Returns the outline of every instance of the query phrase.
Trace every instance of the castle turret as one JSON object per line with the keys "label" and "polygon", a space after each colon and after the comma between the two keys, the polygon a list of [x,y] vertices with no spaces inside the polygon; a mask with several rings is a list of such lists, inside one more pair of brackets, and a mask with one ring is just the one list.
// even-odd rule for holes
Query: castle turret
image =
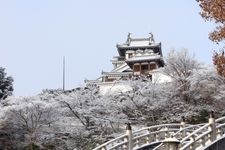
{"label": "castle turret", "polygon": [[94,83],[105,86],[114,83],[114,81],[123,80],[125,80],[132,77],[133,76],[138,76],[142,75],[150,78],[153,79],[152,75],[154,74],[154,70],[164,66],[163,56],[161,48],[161,43],[156,43],[155,41],[152,33],[149,34],[149,37],[145,38],[133,38],[131,37],[131,33],[128,33],[127,39],[125,43],[119,44],[116,45],[119,56],[114,56],[111,61],[113,65],[113,69],[109,72],[106,72],[102,71],[102,73],[101,77],[96,80],[91,80],[93,81],[88,80],[87,83]]}

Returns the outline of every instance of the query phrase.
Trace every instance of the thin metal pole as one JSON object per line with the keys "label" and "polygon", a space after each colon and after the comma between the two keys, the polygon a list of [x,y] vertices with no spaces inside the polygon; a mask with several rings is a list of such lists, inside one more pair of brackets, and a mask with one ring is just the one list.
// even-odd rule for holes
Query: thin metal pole
{"label": "thin metal pole", "polygon": [[63,56],[63,91],[65,91],[65,56]]}

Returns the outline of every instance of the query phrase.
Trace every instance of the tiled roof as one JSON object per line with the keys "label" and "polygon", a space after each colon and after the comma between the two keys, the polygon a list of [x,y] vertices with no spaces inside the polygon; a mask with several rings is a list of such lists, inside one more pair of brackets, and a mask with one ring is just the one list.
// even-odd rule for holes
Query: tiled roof
{"label": "tiled roof", "polygon": [[122,72],[128,69],[130,69],[130,68],[126,63],[125,61],[124,64],[121,65],[111,71],[112,72]]}
{"label": "tiled roof", "polygon": [[158,59],[162,59],[163,58],[159,55],[139,55],[141,56],[136,55],[135,56],[126,60],[126,62],[141,61],[154,60]]}
{"label": "tiled roof", "polygon": [[128,76],[132,74],[134,72],[102,72],[102,76],[113,76],[117,77],[120,76],[118,77],[124,76]]}
{"label": "tiled roof", "polygon": [[130,44],[124,43],[126,44],[119,44],[118,43],[117,48],[131,48],[146,47],[156,47],[160,45],[160,43],[153,43],[149,44],[149,41],[131,41],[131,43]]}

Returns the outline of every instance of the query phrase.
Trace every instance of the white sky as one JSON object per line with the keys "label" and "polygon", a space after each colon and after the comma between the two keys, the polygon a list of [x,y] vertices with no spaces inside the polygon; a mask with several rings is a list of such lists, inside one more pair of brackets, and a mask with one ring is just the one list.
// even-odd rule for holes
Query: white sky
{"label": "white sky", "polygon": [[117,55],[116,44],[125,42],[128,32],[132,32],[132,37],[147,37],[149,32],[153,32],[156,42],[162,42],[162,46],[164,55],[172,48],[178,49],[187,48],[191,53],[195,53],[197,59],[206,63],[211,64],[211,58],[213,50],[218,47],[208,39],[208,34],[214,27],[212,23],[206,22],[200,17],[199,13],[200,9],[195,0],[172,0],[168,1],[162,0],[139,0],[137,1],[127,0],[38,0],[34,1],[28,0],[0,0],[0,66],[6,68],[6,72],[14,78],[14,95],[19,96],[27,96],[36,94],[47,88],[54,89],[62,87],[62,57],[66,56],[66,88],[70,89],[84,84],[84,79],[96,79],[100,74],[102,70],[109,71],[113,68],[109,60],[115,55]]}

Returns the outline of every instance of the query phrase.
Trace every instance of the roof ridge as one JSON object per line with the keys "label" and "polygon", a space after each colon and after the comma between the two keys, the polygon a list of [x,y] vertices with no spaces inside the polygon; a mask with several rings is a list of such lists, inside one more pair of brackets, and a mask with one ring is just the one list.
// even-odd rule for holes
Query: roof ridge
{"label": "roof ridge", "polygon": [[149,41],[149,38],[131,38],[131,41]]}

